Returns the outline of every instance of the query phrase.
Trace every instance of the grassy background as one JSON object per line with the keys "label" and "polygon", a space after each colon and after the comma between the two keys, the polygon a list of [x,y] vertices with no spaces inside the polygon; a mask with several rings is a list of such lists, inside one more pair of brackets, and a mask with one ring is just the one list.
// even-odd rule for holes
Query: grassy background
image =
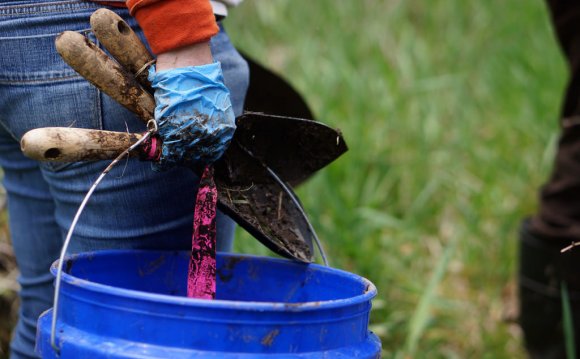
{"label": "grassy background", "polygon": [[[567,73],[552,33],[543,1],[387,0],[316,0],[246,0],[225,22],[235,44],[287,78],[307,98],[319,120],[342,130],[351,150],[298,191],[334,266],[369,277],[380,290],[371,316],[372,328],[382,338],[385,357],[506,358],[522,357],[520,332],[507,319],[513,317],[513,281],[516,267],[517,229],[522,218],[535,211],[537,190],[549,173],[556,137],[558,108]],[[236,248],[245,252],[267,254],[266,250],[242,232]]]}
{"label": "grassy background", "polygon": [[[567,72],[554,39],[545,5],[540,1],[479,1],[445,0],[420,1],[246,0],[225,23],[234,43],[287,78],[309,101],[318,119],[342,130],[351,150],[298,191],[334,265],[370,278],[380,290],[372,314],[373,330],[381,336],[386,357],[471,357],[510,358],[522,357],[520,332],[506,320],[513,316],[513,283],[517,261],[517,230],[521,219],[535,211],[537,190],[549,174],[557,132],[557,115]],[[254,241],[246,237],[237,242],[240,251],[265,253]]]}

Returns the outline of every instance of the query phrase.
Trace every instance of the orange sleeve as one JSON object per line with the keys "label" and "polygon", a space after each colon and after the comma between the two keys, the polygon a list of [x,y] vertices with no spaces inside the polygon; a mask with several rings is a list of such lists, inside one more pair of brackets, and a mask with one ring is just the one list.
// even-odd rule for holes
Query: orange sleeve
{"label": "orange sleeve", "polygon": [[156,54],[208,40],[219,31],[211,5],[208,0],[127,0],[126,4],[130,11],[131,15],[135,17],[141,28],[142,28],[152,50]]}

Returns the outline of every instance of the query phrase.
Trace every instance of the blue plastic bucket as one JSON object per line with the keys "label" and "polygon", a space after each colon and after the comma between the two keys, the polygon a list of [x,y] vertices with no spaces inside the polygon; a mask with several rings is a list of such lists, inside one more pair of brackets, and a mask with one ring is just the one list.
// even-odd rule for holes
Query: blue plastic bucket
{"label": "blue plastic bucket", "polygon": [[[291,357],[310,358],[376,358],[380,356],[381,345],[379,339],[367,329],[372,298],[376,295],[376,289],[370,281],[351,273],[314,264],[307,265],[281,259],[227,254],[217,254],[217,299],[212,301],[186,298],[186,279],[189,256],[187,252],[135,251],[103,251],[72,256],[67,259],[61,285],[59,314],[56,337],[60,355],[50,345],[52,309],[39,318],[37,352],[44,358],[283,358]],[[56,273],[56,264],[51,271]]]}

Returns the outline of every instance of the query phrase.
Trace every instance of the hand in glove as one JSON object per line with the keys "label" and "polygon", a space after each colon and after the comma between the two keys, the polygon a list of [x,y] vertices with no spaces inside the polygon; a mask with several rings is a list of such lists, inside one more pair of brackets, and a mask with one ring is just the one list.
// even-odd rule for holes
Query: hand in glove
{"label": "hand in glove", "polygon": [[203,166],[211,163],[220,158],[227,148],[235,131],[235,118],[230,100],[230,94],[224,83],[220,62],[214,62],[204,65],[175,68],[157,71],[153,65],[149,72],[149,78],[155,91],[154,95],[156,103],[155,118],[158,123],[159,134],[162,140],[162,146],[159,159],[153,166],[154,170],[163,170],[177,165],[194,166]]}

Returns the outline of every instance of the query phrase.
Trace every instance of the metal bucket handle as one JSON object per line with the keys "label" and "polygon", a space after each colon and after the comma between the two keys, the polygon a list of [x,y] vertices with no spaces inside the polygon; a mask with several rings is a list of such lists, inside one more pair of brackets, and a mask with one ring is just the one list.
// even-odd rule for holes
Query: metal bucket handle
{"label": "metal bucket handle", "polygon": [[58,315],[59,301],[60,286],[63,269],[64,259],[71,241],[72,235],[80,217],[88,201],[99,184],[106,175],[119,161],[141,145],[143,143],[149,139],[151,135],[157,131],[157,126],[155,120],[150,120],[148,123],[148,130],[141,139],[140,139],[124,151],[111,162],[99,176],[93,184],[85,196],[74,217],[62,247],[58,263],[55,283],[55,287],[53,308],[50,341],[52,348],[60,355],[60,349],[56,342],[56,324]]}

